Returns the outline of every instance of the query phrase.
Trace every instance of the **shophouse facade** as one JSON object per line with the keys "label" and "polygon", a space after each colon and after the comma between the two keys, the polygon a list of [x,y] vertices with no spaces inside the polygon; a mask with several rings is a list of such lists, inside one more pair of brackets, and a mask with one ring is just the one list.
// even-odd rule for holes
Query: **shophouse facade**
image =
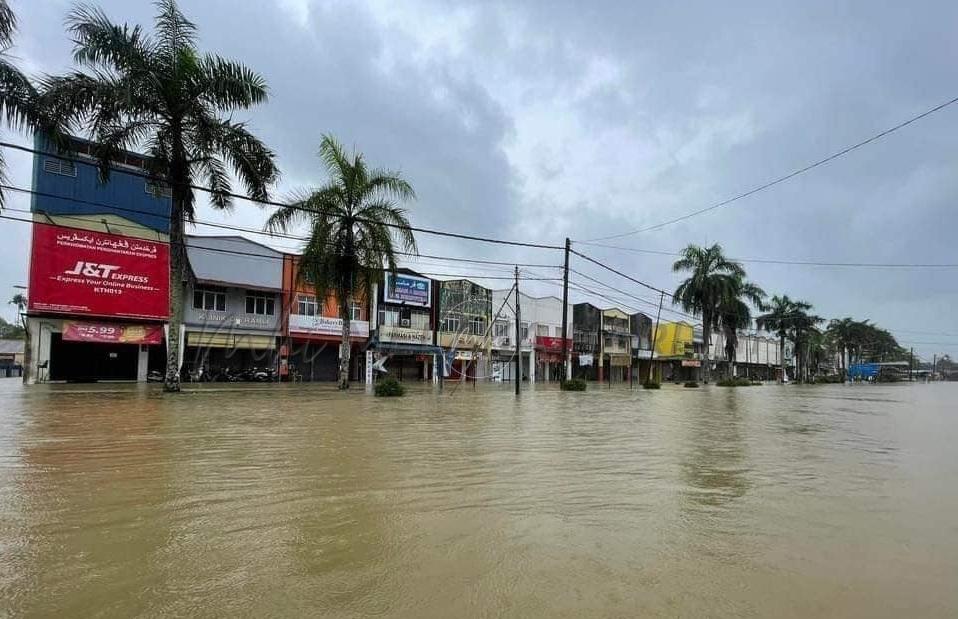
{"label": "shophouse facade", "polygon": [[188,236],[186,241],[188,261],[192,276],[185,284],[181,355],[181,366],[187,376],[202,369],[203,374],[216,376],[227,370],[234,373],[256,368],[278,371],[278,338],[281,334],[283,253],[240,236]]}
{"label": "shophouse facade", "polygon": [[602,311],[602,333],[601,344],[602,348],[601,365],[605,379],[614,382],[622,382],[629,381],[632,362],[632,350],[633,350],[630,315],[618,308],[610,308]]}
{"label": "shophouse facade", "polygon": [[[750,378],[757,380],[776,380],[780,375],[781,360],[780,343],[778,337],[772,333],[761,331],[743,331],[738,334],[738,341],[735,354],[735,362],[732,368],[733,376]],[[725,375],[728,371],[728,358],[725,348],[727,339],[723,331],[712,335],[712,357],[718,368]],[[791,366],[791,342],[786,342],[786,366]]]}
{"label": "shophouse facade", "polygon": [[108,180],[101,182],[90,143],[72,138],[68,158],[38,137],[33,162],[32,229],[27,316],[29,366],[24,368],[24,381],[145,381],[149,371],[165,369],[164,325],[168,318],[169,294],[169,227],[170,195],[168,189],[145,178],[146,159],[135,153],[120,153]]}
{"label": "shophouse facade", "polygon": [[435,310],[435,281],[410,269],[400,268],[394,273],[386,272],[381,283],[376,287],[373,297],[373,316],[374,326],[366,356],[366,382],[371,383],[376,373],[393,376],[400,380],[438,380],[439,374],[434,370],[441,365],[440,350],[435,340],[436,319]]}
{"label": "shophouse facade", "polygon": [[[283,287],[284,324],[282,328],[285,338],[280,347],[280,375],[283,380],[304,381],[337,381],[338,377],[343,321],[340,317],[339,301],[334,293],[319,291],[299,275],[300,256],[285,254],[283,262]],[[370,333],[368,291],[363,290],[355,292],[355,298],[349,302],[350,336],[350,380],[360,380],[365,374],[365,352]]]}
{"label": "shophouse facade", "polygon": [[437,343],[443,352],[441,370],[445,380],[476,380],[489,378],[491,369],[492,334],[491,330],[493,297],[491,290],[466,279],[436,281],[437,296]]}
{"label": "shophouse facade", "polygon": [[[563,308],[562,300],[554,296],[535,297],[520,293],[520,303],[519,354],[521,362],[521,377],[532,382],[550,382],[564,379],[565,365],[563,361],[562,330]],[[493,309],[504,308],[493,324],[493,375],[504,381],[513,381],[515,376],[516,332],[515,317],[510,307],[514,307],[515,295],[511,290],[498,290],[493,292]],[[567,350],[572,353],[572,311],[567,311]],[[508,301],[508,306],[504,305],[504,301]]]}
{"label": "shophouse facade", "polygon": [[638,381],[643,381],[649,379],[652,354],[652,341],[655,324],[655,318],[644,313],[638,312],[630,315],[630,327],[632,338],[632,357],[633,371],[636,375]]}
{"label": "shophouse facade", "polygon": [[662,382],[679,382],[699,380],[702,362],[701,354],[696,351],[695,326],[683,321],[674,322],[666,321],[659,324],[655,338],[655,353],[653,361],[655,379]]}

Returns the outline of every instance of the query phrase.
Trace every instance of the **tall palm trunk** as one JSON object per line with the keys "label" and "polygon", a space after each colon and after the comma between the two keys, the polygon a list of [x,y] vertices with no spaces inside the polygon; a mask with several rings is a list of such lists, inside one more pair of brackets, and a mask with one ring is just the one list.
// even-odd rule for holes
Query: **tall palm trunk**
{"label": "tall palm trunk", "polygon": [[349,373],[351,346],[350,337],[350,332],[351,322],[350,317],[349,296],[348,291],[341,291],[339,306],[339,311],[342,322],[342,337],[339,355],[339,389],[344,390],[349,389]]}
{"label": "tall palm trunk", "polygon": [[712,316],[708,313],[703,313],[703,336],[705,348],[703,366],[703,380],[708,385],[710,377],[710,348],[711,326]]}
{"label": "tall palm trunk", "polygon": [[167,352],[166,373],[164,383],[164,392],[180,392],[180,369],[179,365],[180,349],[180,336],[183,320],[183,305],[186,258],[183,212],[183,201],[174,188],[174,195],[170,223],[170,271],[169,294],[169,324],[167,342]]}
{"label": "tall palm trunk", "polygon": [[786,373],[785,350],[785,334],[780,334],[779,350],[780,356],[780,364],[781,374],[779,382],[783,384],[786,382]]}

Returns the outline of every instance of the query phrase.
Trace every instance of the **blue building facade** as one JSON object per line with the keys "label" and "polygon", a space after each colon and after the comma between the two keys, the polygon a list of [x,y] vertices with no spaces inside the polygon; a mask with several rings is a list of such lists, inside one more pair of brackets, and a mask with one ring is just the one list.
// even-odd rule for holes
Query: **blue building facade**
{"label": "blue building facade", "polygon": [[[40,136],[35,141],[36,149],[50,154],[38,154],[34,155],[32,212],[42,214],[64,226],[71,226],[86,219],[107,216],[108,226],[111,220],[118,224],[108,232],[139,237],[142,233],[129,233],[141,227],[164,236],[168,235],[171,200],[169,189],[144,178],[144,157],[131,153],[124,153],[122,162],[117,164],[106,182],[101,181],[95,160],[91,157],[90,143],[79,139],[71,139],[71,153],[58,154],[56,149]],[[125,220],[135,225],[125,227],[119,219]]]}

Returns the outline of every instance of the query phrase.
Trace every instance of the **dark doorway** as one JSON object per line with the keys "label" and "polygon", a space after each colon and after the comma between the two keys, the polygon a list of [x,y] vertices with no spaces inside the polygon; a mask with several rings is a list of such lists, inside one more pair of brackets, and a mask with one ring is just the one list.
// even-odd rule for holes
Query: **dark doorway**
{"label": "dark doorway", "polygon": [[123,380],[136,381],[137,371],[139,346],[135,344],[119,344],[64,341],[60,333],[53,333],[51,337],[50,364],[49,380],[77,382],[94,382],[100,380]]}

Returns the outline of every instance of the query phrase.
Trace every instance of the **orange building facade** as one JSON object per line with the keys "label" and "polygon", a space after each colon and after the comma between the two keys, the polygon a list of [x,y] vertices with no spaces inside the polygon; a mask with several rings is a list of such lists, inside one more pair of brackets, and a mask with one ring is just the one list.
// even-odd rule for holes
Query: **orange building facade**
{"label": "orange building facade", "polygon": [[[341,340],[342,321],[339,315],[339,304],[336,295],[331,293],[320,299],[312,286],[297,277],[299,256],[287,254],[283,260],[283,325],[284,341],[280,349],[280,373],[282,380],[325,381],[336,381],[338,377],[339,348]],[[361,294],[350,307],[350,330],[352,346],[350,357],[350,380],[360,380],[364,373],[365,357],[364,353],[369,336],[369,305],[365,294]]]}

